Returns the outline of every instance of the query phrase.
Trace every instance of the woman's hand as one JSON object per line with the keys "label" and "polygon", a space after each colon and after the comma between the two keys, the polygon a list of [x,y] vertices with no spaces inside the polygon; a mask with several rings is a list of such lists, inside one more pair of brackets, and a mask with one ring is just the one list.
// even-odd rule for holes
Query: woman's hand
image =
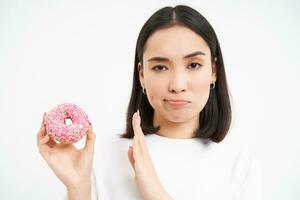
{"label": "woman's hand", "polygon": [[91,187],[91,178],[93,157],[94,151],[95,135],[90,127],[88,131],[84,149],[78,149],[72,144],[65,144],[57,143],[47,134],[44,126],[44,122],[46,114],[44,112],[43,121],[39,131],[37,135],[37,143],[40,153],[50,167],[56,175],[63,183],[67,188],[69,190],[75,190],[83,186]]}
{"label": "woman's hand", "polygon": [[132,122],[134,131],[133,146],[129,146],[128,154],[129,160],[134,170],[135,174],[135,180],[139,191],[144,199],[145,200],[168,200],[172,199],[167,193],[162,186],[154,168],[152,161],[149,154],[146,142],[144,135],[140,126],[141,119],[138,110],[133,116]]}

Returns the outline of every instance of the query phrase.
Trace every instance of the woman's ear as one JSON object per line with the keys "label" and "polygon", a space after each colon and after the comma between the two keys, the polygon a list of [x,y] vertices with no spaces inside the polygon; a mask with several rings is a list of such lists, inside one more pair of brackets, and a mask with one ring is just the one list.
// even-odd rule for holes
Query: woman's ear
{"label": "woman's ear", "polygon": [[142,86],[144,87],[144,83],[143,85],[144,80],[143,69],[143,64],[142,66],[141,62],[139,62],[137,67],[139,76],[139,80]]}

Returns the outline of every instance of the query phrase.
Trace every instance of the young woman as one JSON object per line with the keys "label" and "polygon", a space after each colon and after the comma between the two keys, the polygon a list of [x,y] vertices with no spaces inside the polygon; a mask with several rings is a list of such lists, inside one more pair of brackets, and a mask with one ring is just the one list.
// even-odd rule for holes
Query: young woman
{"label": "young woman", "polygon": [[175,7],[165,7],[154,13],[146,22],[140,32],[136,45],[132,92],[128,108],[126,129],[125,133],[118,136],[112,141],[103,143],[94,151],[95,135],[92,130],[88,131],[85,147],[79,151],[72,145],[57,144],[46,134],[43,124],[37,136],[38,146],[41,154],[59,179],[64,183],[67,189],[69,199],[132,200],[136,199],[155,200],[179,199],[190,200],[225,200],[230,199],[243,200],[247,199],[252,200],[261,198],[260,180],[260,172],[254,159],[246,148],[224,140],[229,130],[231,121],[231,109],[221,49],[216,35],[211,25],[201,14],[187,6],[179,5]]}

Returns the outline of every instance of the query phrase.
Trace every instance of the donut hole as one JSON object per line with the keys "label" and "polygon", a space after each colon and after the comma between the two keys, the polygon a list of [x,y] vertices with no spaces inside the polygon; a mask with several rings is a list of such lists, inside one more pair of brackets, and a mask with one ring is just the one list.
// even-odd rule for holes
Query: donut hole
{"label": "donut hole", "polygon": [[65,125],[71,125],[73,123],[71,119],[72,118],[66,118],[64,121]]}

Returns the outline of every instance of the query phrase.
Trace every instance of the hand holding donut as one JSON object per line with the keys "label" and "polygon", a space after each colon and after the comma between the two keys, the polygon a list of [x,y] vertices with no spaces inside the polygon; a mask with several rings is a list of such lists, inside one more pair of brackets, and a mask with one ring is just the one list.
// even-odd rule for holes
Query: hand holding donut
{"label": "hand holding donut", "polygon": [[140,116],[138,110],[133,116],[132,122],[134,131],[133,146],[130,146],[128,152],[128,157],[133,169],[135,173],[135,179],[138,189],[142,196],[146,200],[152,200],[159,199],[170,200],[172,199],[162,186],[154,168],[152,161],[149,154],[146,142],[144,135],[140,126],[141,121]]}
{"label": "hand holding donut", "polygon": [[51,137],[51,133],[47,133],[45,126],[45,120],[46,114],[44,112],[43,121],[37,135],[37,143],[40,153],[50,167],[56,175],[63,183],[68,189],[74,189],[84,185],[90,185],[91,181],[92,166],[94,150],[94,145],[96,137],[93,131],[91,125],[87,132],[87,136],[84,148],[82,149],[76,149],[75,144],[67,143],[58,143]]}

